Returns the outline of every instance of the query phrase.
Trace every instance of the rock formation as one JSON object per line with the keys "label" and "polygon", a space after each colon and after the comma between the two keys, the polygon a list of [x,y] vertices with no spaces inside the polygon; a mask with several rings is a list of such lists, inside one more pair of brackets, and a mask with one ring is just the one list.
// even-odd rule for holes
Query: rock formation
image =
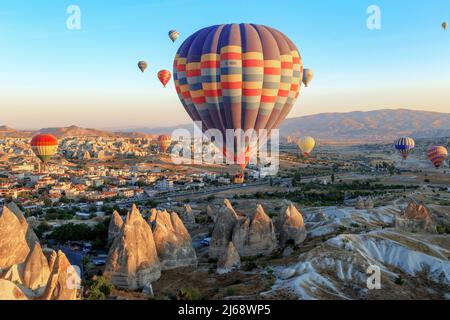
{"label": "rock formation", "polygon": [[0,278],[6,280],[10,281],[16,284],[23,284],[21,275],[22,273],[21,269],[23,269],[22,267],[16,264],[14,265],[9,267]]}
{"label": "rock formation", "polygon": [[292,242],[295,245],[299,245],[306,239],[307,233],[304,223],[303,216],[292,203],[291,203],[282,209],[276,221],[276,227],[280,246],[285,246],[288,242]]}
{"label": "rock formation", "polygon": [[35,243],[35,245],[33,249],[30,253],[25,261],[23,266],[22,277],[22,282],[24,285],[32,290],[37,290],[46,286],[50,275],[50,271],[49,269],[48,262],[42,251],[41,247],[39,243]]}
{"label": "rock formation", "polygon": [[395,227],[410,232],[423,232],[436,233],[436,227],[432,220],[429,210],[422,204],[418,204],[412,201],[408,205],[400,216],[395,218]]}
{"label": "rock formation", "polygon": [[153,236],[156,246],[158,256],[161,262],[162,270],[174,269],[180,267],[193,266],[197,266],[197,259],[195,251],[193,247],[191,238],[183,223],[176,213],[169,214],[167,211],[161,212],[162,211],[156,213],[153,229]]}
{"label": "rock formation", "polygon": [[206,211],[208,217],[215,223],[217,220],[217,215],[215,211],[211,206],[212,205],[208,205]]}
{"label": "rock formation", "polygon": [[128,214],[120,232],[113,242],[109,252],[104,274],[114,285],[122,289],[133,290],[141,289],[145,286],[160,278],[161,274],[161,265],[158,256],[151,228],[143,218],[135,205],[133,205],[131,212]]}
{"label": "rock formation", "polygon": [[186,228],[191,229],[196,227],[195,215],[194,214],[192,209],[190,205],[185,205],[184,208],[184,210],[181,215],[181,218]]}
{"label": "rock formation", "polygon": [[10,281],[6,280],[0,280],[0,301],[3,300],[28,300],[27,296],[24,293],[16,284]]}
{"label": "rock formation", "polygon": [[235,269],[239,269],[241,265],[241,262],[239,254],[236,248],[233,243],[233,242],[230,241],[228,245],[227,250],[223,253],[218,262],[217,267],[217,273],[222,274],[230,272],[234,270]]}
{"label": "rock formation", "polygon": [[30,249],[31,250],[36,242],[40,242],[38,238],[31,227],[28,224],[23,212],[20,209],[14,202],[10,202],[7,206],[10,211],[14,213],[19,220],[25,233],[27,242]]}
{"label": "rock formation", "polygon": [[370,196],[368,196],[365,201],[364,204],[365,204],[365,208],[368,209],[373,209],[374,207],[374,202],[372,197]]}
{"label": "rock formation", "polygon": [[121,229],[123,225],[123,221],[121,217],[117,211],[115,210],[112,215],[108,230],[108,245],[112,244],[112,243],[115,238],[120,232]]}
{"label": "rock formation", "polygon": [[355,206],[356,209],[365,209],[365,205],[364,200],[360,195],[357,199]]}
{"label": "rock formation", "polygon": [[277,242],[274,225],[271,219],[264,211],[262,206],[258,205],[255,213],[252,218],[248,218],[240,221],[234,226],[232,237],[232,240],[241,257],[256,256],[261,254],[264,255],[269,255],[277,249]]}
{"label": "rock formation", "polygon": [[210,242],[209,255],[212,258],[220,258],[227,248],[229,243],[232,239],[233,229],[238,220],[237,214],[228,199],[224,199],[224,206],[219,211],[216,223],[215,223],[213,232],[212,233],[212,237]]}
{"label": "rock formation", "polygon": [[25,233],[21,223],[14,213],[13,213],[5,205],[0,216],[0,269],[5,269],[13,265],[24,262],[30,251],[28,244],[25,237]]}
{"label": "rock formation", "polygon": [[81,285],[81,280],[75,268],[70,263],[65,255],[62,251],[58,251],[58,253],[52,256],[50,263],[52,267],[48,282],[42,297],[43,300],[77,300],[77,295]]}

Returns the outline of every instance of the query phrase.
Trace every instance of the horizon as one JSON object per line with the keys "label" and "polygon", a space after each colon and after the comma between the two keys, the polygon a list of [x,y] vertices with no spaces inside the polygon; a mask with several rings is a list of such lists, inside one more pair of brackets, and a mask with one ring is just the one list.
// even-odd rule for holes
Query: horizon
{"label": "horizon", "polygon": [[[381,10],[381,30],[368,30],[366,23],[370,16],[367,12],[370,2],[363,0],[349,4],[289,0],[280,6],[271,1],[243,1],[213,2],[204,8],[199,0],[176,1],[184,10],[172,10],[173,2],[144,1],[139,4],[129,4],[122,0],[109,4],[105,1],[90,2],[85,0],[75,1],[81,12],[81,30],[69,30],[66,25],[69,1],[56,2],[47,0],[37,3],[23,0],[2,5],[0,27],[1,39],[5,46],[0,52],[0,104],[11,111],[2,116],[2,121],[18,128],[36,127],[36,118],[42,127],[67,126],[75,122],[83,127],[126,127],[165,127],[190,122],[173,87],[173,80],[165,90],[154,76],[159,69],[171,69],[175,52],[188,36],[203,27],[215,24],[247,21],[271,26],[285,33],[298,47],[306,67],[314,68],[316,76],[310,87],[304,88],[289,118],[320,113],[366,111],[377,105],[394,108],[422,109],[439,112],[448,110],[450,74],[449,39],[450,33],[442,30],[441,23],[449,18],[443,12],[450,12],[450,2],[443,0],[435,0],[431,3],[410,3],[405,0],[395,2],[384,0],[376,2]],[[168,39],[167,31],[175,28],[182,34],[175,45]],[[149,69],[142,75],[135,64],[142,59],[149,63]],[[418,72],[425,72],[427,76],[418,76]],[[407,22],[414,16],[414,25]],[[284,9],[287,5],[291,8],[287,13]]]}
{"label": "horizon", "polygon": [[[163,129],[188,126],[194,124],[190,120],[189,122],[176,124],[167,126],[133,126],[111,127],[94,127],[84,126],[77,124],[71,123],[73,124],[62,126],[53,126],[45,127],[25,128],[15,127],[4,123],[0,123],[0,127],[4,127],[15,130],[22,131],[37,131],[45,129],[63,129],[67,128],[74,127],[82,129],[88,129],[111,132],[126,133],[126,132],[130,133],[134,132],[136,133],[140,133],[138,129],[150,130]],[[380,109],[374,109],[361,111],[357,110],[346,112],[325,112],[291,117],[287,117],[286,120],[293,120],[306,117],[319,116],[323,115],[336,114],[368,113],[380,111],[405,111],[446,114],[450,115],[450,112],[442,112],[416,109],[400,108],[395,109],[391,108],[382,108]]]}

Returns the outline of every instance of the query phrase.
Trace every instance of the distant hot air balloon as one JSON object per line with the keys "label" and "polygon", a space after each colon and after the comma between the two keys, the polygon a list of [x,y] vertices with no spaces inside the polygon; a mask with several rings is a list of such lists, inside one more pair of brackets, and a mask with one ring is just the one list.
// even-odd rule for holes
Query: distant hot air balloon
{"label": "distant hot air balloon", "polygon": [[395,143],[395,149],[399,152],[403,159],[405,161],[411,152],[415,147],[415,142],[412,138],[406,137],[400,137]]}
{"label": "distant hot air balloon", "polygon": [[51,158],[56,154],[58,146],[58,141],[53,135],[47,134],[38,134],[32,138],[31,143],[30,143],[33,151],[37,157],[41,160],[44,165],[45,166]]}
{"label": "distant hot air balloon", "polygon": [[448,152],[446,148],[442,146],[432,146],[428,151],[428,157],[429,159],[433,164],[436,168],[440,168],[443,164],[445,160],[448,156]]}
{"label": "distant hot air balloon", "polygon": [[142,73],[144,73],[148,66],[147,62],[143,61],[139,61],[138,64],[138,66]]}
{"label": "distant hot air balloon", "polygon": [[171,136],[169,135],[160,135],[158,138],[158,143],[160,151],[166,153],[168,149],[170,146],[172,142]]}
{"label": "distant hot air balloon", "polygon": [[310,154],[313,150],[315,146],[315,139],[309,136],[308,136],[300,138],[297,142],[297,144],[300,149],[303,153],[305,157],[309,157]]}
{"label": "distant hot air balloon", "polygon": [[[185,40],[177,52],[174,63],[174,78],[176,89],[182,104],[190,117],[195,121],[201,121],[203,132],[214,129],[219,130],[225,139],[227,129],[257,130],[266,129],[269,133],[272,129],[277,129],[292,109],[299,95],[303,72],[303,66],[299,51],[291,40],[281,32],[266,26],[251,24],[228,24],[208,27],[198,31]],[[256,154],[255,145],[250,142],[240,143],[240,139],[234,143],[244,145],[244,147],[226,150],[226,141],[213,140],[228,159],[234,159],[245,169],[251,156]],[[256,149],[265,141],[261,138],[256,145]]]}
{"label": "distant hot air balloon", "polygon": [[443,22],[442,24],[442,28],[445,30],[449,29],[448,28],[448,22]]}
{"label": "distant hot air balloon", "polygon": [[306,87],[308,87],[311,82],[312,81],[314,77],[314,73],[312,69],[304,69],[303,72],[303,82]]}
{"label": "distant hot air balloon", "polygon": [[171,38],[172,42],[175,42],[178,38],[180,35],[180,33],[176,30],[172,30],[168,33],[170,40]]}
{"label": "distant hot air balloon", "polygon": [[166,70],[162,70],[158,72],[158,78],[163,85],[165,88],[166,86],[170,80],[171,79],[171,75],[170,71]]}

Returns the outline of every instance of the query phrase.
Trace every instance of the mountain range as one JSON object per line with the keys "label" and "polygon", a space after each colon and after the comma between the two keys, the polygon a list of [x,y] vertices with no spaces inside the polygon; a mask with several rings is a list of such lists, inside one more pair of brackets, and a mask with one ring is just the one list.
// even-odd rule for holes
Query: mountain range
{"label": "mountain range", "polygon": [[[357,143],[384,142],[390,142],[398,136],[410,136],[414,138],[431,138],[450,137],[450,113],[443,113],[402,109],[384,109],[375,111],[340,113],[327,113],[291,118],[285,120],[280,129],[280,136],[285,137],[289,136],[296,137],[303,135],[310,135],[323,142],[353,142]],[[116,131],[80,128],[76,126],[60,128],[46,128],[34,131],[15,130],[6,126],[0,126],[0,137],[30,137],[38,132],[52,134],[59,138],[71,136],[92,136],[137,138],[142,137],[153,137],[159,134],[167,134],[176,129],[182,128],[192,131],[192,124],[169,127],[150,127],[134,128]]]}

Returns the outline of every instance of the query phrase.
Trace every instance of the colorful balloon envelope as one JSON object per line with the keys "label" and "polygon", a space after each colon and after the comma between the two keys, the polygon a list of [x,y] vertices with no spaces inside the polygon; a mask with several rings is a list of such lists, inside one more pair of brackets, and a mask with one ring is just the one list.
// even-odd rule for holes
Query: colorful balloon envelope
{"label": "colorful balloon envelope", "polygon": [[143,61],[139,61],[138,64],[138,68],[142,71],[140,72],[144,73],[148,66],[147,62]]}
{"label": "colorful balloon envelope", "polygon": [[58,145],[58,140],[53,135],[47,134],[38,134],[32,138],[31,142],[31,146],[33,151],[38,158],[45,164],[57,153]]}
{"label": "colorful balloon envelope", "polygon": [[160,135],[158,138],[158,143],[160,151],[166,153],[169,148],[172,142],[171,136],[169,135]]}
{"label": "colorful balloon envelope", "polygon": [[171,75],[170,71],[166,70],[162,70],[158,72],[158,78],[165,88],[167,84],[168,84],[171,79]]}
{"label": "colorful balloon envelope", "polygon": [[445,30],[449,29],[448,28],[448,22],[443,22],[442,24],[442,28]]}
{"label": "colorful balloon envelope", "polygon": [[177,30],[170,30],[168,34],[170,39],[171,39],[173,43],[174,42],[179,38],[180,34]]}
{"label": "colorful balloon envelope", "polygon": [[[269,132],[279,127],[293,107],[299,95],[303,74],[303,66],[299,51],[291,40],[281,32],[266,26],[251,24],[228,24],[208,27],[198,31],[185,40],[177,52],[174,63],[174,78],[176,89],[182,104],[192,120],[201,122],[203,132],[217,128],[225,138],[227,129],[258,130],[265,129]],[[235,145],[244,145],[244,148],[225,150],[226,142],[215,140],[215,144],[222,150],[227,158],[241,159],[240,164],[244,169],[252,156],[257,152],[251,143],[235,141]],[[258,145],[266,141],[260,139]]]}
{"label": "colorful balloon envelope", "polygon": [[314,77],[314,73],[312,69],[304,69],[303,74],[303,82],[306,87],[310,86],[309,85],[312,81]]}
{"label": "colorful balloon envelope", "polygon": [[448,156],[448,151],[445,147],[441,146],[432,146],[428,151],[428,157],[429,159],[433,164],[436,168],[440,168],[444,163],[444,162]]}
{"label": "colorful balloon envelope", "polygon": [[305,157],[309,157],[315,146],[315,139],[309,136],[308,136],[300,138],[297,142],[297,144],[300,149],[303,153]]}
{"label": "colorful balloon envelope", "polygon": [[403,159],[404,160],[406,160],[409,155],[415,147],[415,142],[412,138],[406,137],[400,137],[395,143],[395,149],[399,152]]}

